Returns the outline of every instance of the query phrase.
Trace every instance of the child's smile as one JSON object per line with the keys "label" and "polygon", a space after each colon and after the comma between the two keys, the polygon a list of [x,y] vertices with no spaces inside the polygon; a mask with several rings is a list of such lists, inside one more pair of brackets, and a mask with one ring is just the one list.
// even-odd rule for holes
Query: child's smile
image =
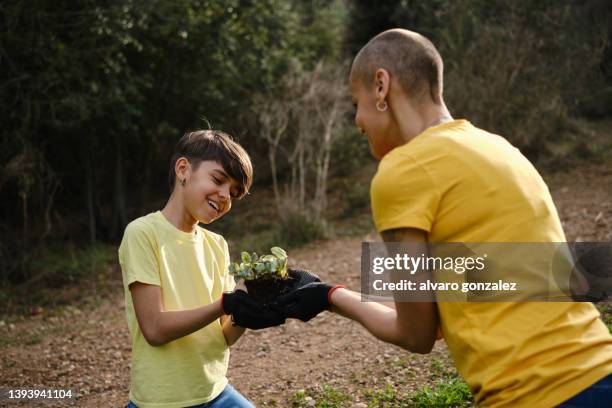
{"label": "child's smile", "polygon": [[193,202],[193,195],[199,196],[204,198],[200,205],[198,205],[197,214],[193,214],[197,220],[205,223],[209,223],[221,217],[231,209],[232,197],[237,196],[237,182],[227,175],[221,164],[214,161],[204,161],[199,164],[196,171],[192,172],[184,193],[186,202]]}

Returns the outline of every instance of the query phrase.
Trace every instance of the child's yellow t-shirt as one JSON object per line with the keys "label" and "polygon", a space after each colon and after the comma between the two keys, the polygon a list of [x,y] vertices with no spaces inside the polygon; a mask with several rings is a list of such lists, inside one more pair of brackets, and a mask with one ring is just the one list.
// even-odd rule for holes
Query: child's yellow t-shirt
{"label": "child's yellow t-shirt", "polygon": [[161,212],[157,211],[132,221],[126,228],[119,250],[119,259],[122,270],[127,320],[132,343],[131,382],[129,397],[138,407],[145,408],[151,407],[162,408],[190,406],[210,401],[219,395],[227,384],[226,374],[229,360],[229,352],[219,319],[191,334],[157,347],[149,345],[140,330],[133,306],[129,285],[136,281],[161,287],[163,306],[166,311],[175,311],[195,308],[207,305],[220,298],[223,292],[234,290],[234,280],[228,272],[229,258],[228,246],[223,237],[198,226],[195,233],[186,233],[173,226]]}
{"label": "child's yellow t-shirt", "polygon": [[[383,157],[371,186],[373,216],[378,231],[400,228],[415,228],[427,231],[429,242],[563,242],[566,238],[547,186],[531,163],[514,147],[503,138],[478,129],[465,120],[455,120],[426,130],[406,144],[396,148]],[[480,407],[551,407],[564,401],[612,372],[612,337],[592,303],[552,302],[474,302],[439,302],[438,306],[445,340],[460,374],[469,385]]]}

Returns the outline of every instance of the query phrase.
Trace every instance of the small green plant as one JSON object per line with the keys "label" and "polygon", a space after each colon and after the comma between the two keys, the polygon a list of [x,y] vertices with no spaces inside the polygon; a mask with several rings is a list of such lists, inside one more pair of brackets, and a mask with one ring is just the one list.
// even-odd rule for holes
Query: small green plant
{"label": "small green plant", "polygon": [[386,408],[390,407],[399,408],[403,408],[407,406],[407,402],[403,400],[403,398],[397,394],[395,389],[392,384],[387,383],[385,389],[373,390],[367,390],[364,394],[368,403],[368,408]]}
{"label": "small green plant", "polygon": [[256,300],[263,303],[269,303],[282,294],[287,292],[291,288],[292,280],[288,273],[287,269],[288,257],[285,251],[279,247],[271,247],[272,254],[269,254],[258,257],[256,253],[241,252],[241,263],[233,262],[229,267],[229,273],[233,275],[236,281],[243,279],[250,295]]}
{"label": "small green plant", "polygon": [[259,256],[254,252],[251,254],[247,252],[241,252],[241,263],[233,262],[229,267],[229,272],[234,276],[236,280],[244,279],[246,281],[258,279],[287,279],[288,275],[287,270],[287,262],[288,258],[286,253],[281,247],[271,247],[271,254]]}

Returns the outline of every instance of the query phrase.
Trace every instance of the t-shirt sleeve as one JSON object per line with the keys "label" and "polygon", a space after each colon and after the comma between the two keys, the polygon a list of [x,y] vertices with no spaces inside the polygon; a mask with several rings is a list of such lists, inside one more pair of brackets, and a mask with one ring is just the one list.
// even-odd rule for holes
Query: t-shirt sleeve
{"label": "t-shirt sleeve", "polygon": [[376,227],[379,232],[399,228],[414,228],[430,232],[433,224],[440,200],[440,194],[431,176],[424,167],[409,155],[395,154],[388,158],[386,156],[381,162],[377,173],[372,182],[371,189],[371,196],[373,216]]}
{"label": "t-shirt sleeve", "polygon": [[132,222],[126,228],[119,250],[119,259],[122,270],[123,278],[126,288],[132,283],[137,281],[143,283],[161,286],[158,260],[156,253],[153,236],[142,223]]}
{"label": "t-shirt sleeve", "polygon": [[233,291],[235,287],[235,283],[234,276],[229,273],[229,266],[231,261],[229,252],[228,245],[225,239],[223,239],[223,243],[224,259],[225,259],[224,266],[224,271],[223,288],[222,292],[229,292]]}

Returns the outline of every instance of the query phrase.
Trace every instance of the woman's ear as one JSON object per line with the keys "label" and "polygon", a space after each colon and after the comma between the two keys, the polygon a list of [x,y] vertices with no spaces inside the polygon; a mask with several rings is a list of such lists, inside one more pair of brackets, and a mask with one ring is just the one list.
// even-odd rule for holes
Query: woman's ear
{"label": "woman's ear", "polygon": [[378,101],[384,101],[387,96],[389,91],[390,81],[390,76],[388,71],[382,68],[378,68],[375,73],[375,77],[376,97]]}

